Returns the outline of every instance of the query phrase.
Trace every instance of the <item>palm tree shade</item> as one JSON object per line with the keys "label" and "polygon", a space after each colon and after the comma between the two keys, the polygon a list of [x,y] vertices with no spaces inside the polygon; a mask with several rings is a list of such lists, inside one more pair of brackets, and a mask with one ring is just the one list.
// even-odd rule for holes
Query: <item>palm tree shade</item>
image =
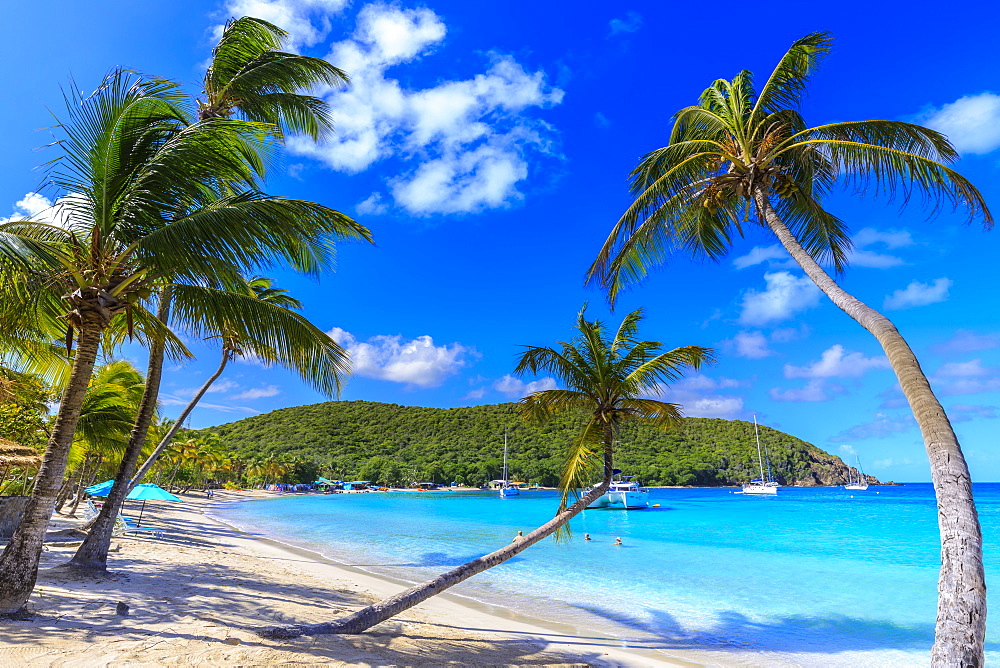
{"label": "palm tree shade", "polygon": [[677,111],[667,145],[644,156],[630,176],[634,202],[616,223],[590,270],[589,279],[605,288],[613,303],[620,290],[641,281],[650,270],[678,252],[720,260],[736,239],[755,227],[773,233],[802,269],[833,302],[874,335],[884,349],[921,430],[928,453],[938,505],[942,544],[937,627],[932,659],[935,666],[982,666],[986,611],[981,534],[967,465],[951,425],[909,345],[886,317],[844,291],[819,264],[826,261],[838,272],[846,270],[851,244],[845,223],[824,208],[823,199],[837,185],[907,203],[914,196],[935,210],[943,206],[961,209],[990,228],[993,219],[978,189],[946,164],[959,157],[945,136],[919,125],[889,120],[848,121],[809,127],[797,109],[811,74],[832,45],[827,33],[812,33],[794,43],[758,92],[750,72],[743,71],[730,81],[719,79],[703,92],[698,104]]}
{"label": "palm tree shade", "polygon": [[[566,452],[566,463],[560,482],[562,498],[555,518],[504,547],[337,621],[318,624],[264,628],[257,632],[264,637],[281,638],[320,634],[359,633],[475,575],[502,563],[565,526],[567,522],[606,492],[610,484],[613,469],[615,436],[620,423],[631,420],[645,421],[666,430],[677,423],[681,415],[679,406],[649,398],[660,394],[667,384],[680,378],[687,369],[697,369],[713,359],[710,349],[691,346],[666,351],[660,342],[638,340],[638,324],[642,317],[641,310],[627,315],[612,336],[602,322],[586,320],[584,311],[577,318],[577,335],[572,341],[560,343],[558,349],[527,346],[519,359],[516,374],[552,373],[567,389],[539,391],[521,400],[520,411],[523,419],[544,422],[551,416],[566,411],[576,411],[582,418],[585,426]],[[601,482],[571,504],[568,498],[582,485],[591,483],[596,477]]]}

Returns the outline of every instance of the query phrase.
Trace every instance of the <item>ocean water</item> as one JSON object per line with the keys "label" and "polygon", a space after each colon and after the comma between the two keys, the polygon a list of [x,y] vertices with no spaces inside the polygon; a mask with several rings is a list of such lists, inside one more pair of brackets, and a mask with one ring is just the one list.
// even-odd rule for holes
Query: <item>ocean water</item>
{"label": "ocean water", "polygon": [[[546,539],[513,559],[450,590],[456,594],[530,615],[672,650],[709,650],[736,663],[754,663],[753,656],[773,664],[905,666],[926,664],[933,639],[939,549],[934,498],[930,484],[911,484],[901,487],[873,487],[864,492],[830,488],[782,488],[776,498],[745,497],[728,488],[652,490],[650,503],[661,507],[638,510],[587,510],[572,522],[572,535],[564,543]],[[508,543],[519,529],[526,532],[550,519],[558,504],[555,492],[527,492],[514,499],[502,499],[494,492],[384,493],[291,496],[219,507],[214,515],[239,528],[313,550],[339,562],[406,581],[418,582]],[[984,532],[988,586],[1000,576],[1000,484],[978,484],[974,487]],[[987,641],[989,664],[1000,666],[1000,620],[990,624]],[[1000,598],[991,594],[990,609],[1000,615]]]}

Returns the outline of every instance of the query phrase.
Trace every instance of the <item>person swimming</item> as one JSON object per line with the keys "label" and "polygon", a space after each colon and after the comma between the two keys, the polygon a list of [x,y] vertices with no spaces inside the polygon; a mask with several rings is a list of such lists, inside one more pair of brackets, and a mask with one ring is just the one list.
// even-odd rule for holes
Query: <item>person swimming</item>
{"label": "person swimming", "polygon": [[616,546],[621,546],[623,545],[621,537],[616,537],[614,544]]}
{"label": "person swimming", "polygon": [[517,542],[523,539],[523,531],[519,530],[516,535],[512,541],[516,543]]}
{"label": "person swimming", "polygon": [[590,541],[592,540],[589,533],[585,533],[584,538],[585,541]]}

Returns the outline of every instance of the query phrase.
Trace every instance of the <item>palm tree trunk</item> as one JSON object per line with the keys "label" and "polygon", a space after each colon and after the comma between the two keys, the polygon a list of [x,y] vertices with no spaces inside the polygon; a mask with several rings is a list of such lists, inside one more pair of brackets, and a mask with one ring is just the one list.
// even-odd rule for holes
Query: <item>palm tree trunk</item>
{"label": "palm tree trunk", "polygon": [[222,358],[219,366],[214,374],[210,376],[184,409],[171,428],[137,472],[129,484],[128,491],[135,487],[144,477],[170,444],[173,438],[185,420],[214,382],[221,376],[233,354],[231,350],[224,348]]}
{"label": "palm tree trunk", "polygon": [[[136,421],[131,432],[115,481],[100,512],[93,522],[87,537],[68,564],[75,568],[101,572],[107,571],[107,561],[113,530],[125,499],[131,488],[129,484],[147,437],[152,420],[156,410],[165,352],[165,340],[154,340],[150,346],[146,378],[143,392],[138,408]],[[156,317],[166,328],[169,318],[172,294],[169,285],[162,289],[157,310]]]}
{"label": "palm tree trunk", "polygon": [[261,637],[275,639],[292,638],[304,635],[335,634],[357,634],[418,604],[467,579],[502,563],[555,532],[602,495],[610,486],[610,478],[607,474],[601,484],[545,524],[507,546],[449,571],[430,580],[356,612],[339,621],[308,625],[265,627],[255,630]]}
{"label": "palm tree trunk", "polygon": [[102,336],[102,328],[85,323],[79,335],[75,357],[68,385],[61,399],[59,410],[40,469],[36,477],[34,490],[27,504],[22,520],[0,558],[0,614],[12,614],[22,609],[34,588],[42,545],[64,475],[69,453],[85,393],[92,375]]}
{"label": "palm tree trunk", "polygon": [[934,666],[983,666],[986,616],[986,589],[982,553],[982,534],[973,495],[971,478],[960,445],[945,411],[936,397],[916,357],[896,328],[885,316],[844,291],[815,261],[804,249],[773,209],[764,193],[759,191],[756,196],[757,204],[768,225],[785,248],[813,281],[834,303],[876,337],[885,352],[921,431],[930,463],[932,479],[937,499],[939,528],[941,539],[941,568],[939,576],[937,620],[931,658]]}

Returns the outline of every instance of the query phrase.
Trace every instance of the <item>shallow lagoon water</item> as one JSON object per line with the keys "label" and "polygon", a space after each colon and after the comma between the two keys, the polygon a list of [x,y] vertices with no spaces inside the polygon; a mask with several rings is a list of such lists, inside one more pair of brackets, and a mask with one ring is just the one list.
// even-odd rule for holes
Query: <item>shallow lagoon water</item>
{"label": "shallow lagoon water", "polygon": [[[742,496],[730,488],[652,490],[650,502],[661,507],[632,511],[590,509],[573,521],[571,538],[563,542],[543,541],[511,560],[454,588],[454,593],[543,619],[568,623],[629,639],[653,640],[665,649],[707,649],[729,653],[738,663],[745,652],[765,652],[778,662],[829,665],[918,665],[926,663],[933,636],[939,559],[935,504],[930,484],[913,484],[902,487],[873,487],[864,492],[830,488],[782,488],[777,498]],[[290,496],[235,504],[217,511],[219,518],[243,529],[316,551],[336,561],[410,582],[419,582],[509,542],[518,530],[528,531],[550,519],[558,502],[554,492],[527,492],[514,499],[502,499],[494,492],[421,492]],[[1000,483],[975,486],[986,543],[988,585],[1000,571],[996,540],[1000,526]],[[1000,622],[995,622],[988,636],[989,664],[1000,666]],[[1000,611],[1000,599],[991,595],[990,610]],[[612,545],[620,535],[623,547]]]}

